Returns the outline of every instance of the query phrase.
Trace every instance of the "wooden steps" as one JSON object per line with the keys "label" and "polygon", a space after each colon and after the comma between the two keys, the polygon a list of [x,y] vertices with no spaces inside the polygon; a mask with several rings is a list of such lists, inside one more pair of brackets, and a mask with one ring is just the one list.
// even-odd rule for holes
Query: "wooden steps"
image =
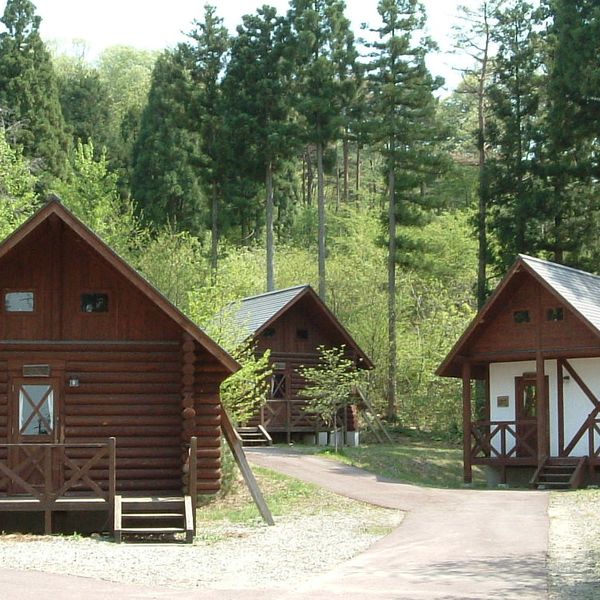
{"label": "wooden steps", "polygon": [[530,482],[531,486],[538,489],[552,490],[569,489],[576,489],[582,486],[584,469],[587,462],[587,457],[579,457],[575,458],[558,458],[546,459],[536,471]]}
{"label": "wooden steps", "polygon": [[268,446],[272,445],[273,441],[270,435],[262,425],[259,425],[255,427],[237,427],[236,429],[238,434],[241,439],[243,446],[248,447]]}
{"label": "wooden steps", "polygon": [[191,496],[171,497],[132,497],[116,496],[114,514],[114,541],[120,544],[123,540],[123,535],[146,537],[168,536],[174,538],[175,534],[183,534],[187,543],[192,543],[194,535],[194,522]]}

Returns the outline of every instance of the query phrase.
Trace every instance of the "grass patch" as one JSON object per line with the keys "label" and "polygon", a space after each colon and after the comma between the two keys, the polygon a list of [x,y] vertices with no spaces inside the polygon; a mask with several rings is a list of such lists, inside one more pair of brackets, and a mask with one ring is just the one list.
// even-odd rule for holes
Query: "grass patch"
{"label": "grass patch", "polygon": [[[392,445],[373,444],[342,448],[336,453],[331,449],[307,446],[293,448],[302,452],[318,454],[361,468],[380,476],[399,481],[427,486],[449,488],[459,488],[463,486],[463,449],[452,443],[433,439],[429,436],[419,437],[415,435],[394,434],[393,438],[396,443]],[[478,487],[486,487],[485,479],[482,469],[473,468],[473,486]]]}
{"label": "grass patch", "polygon": [[[351,510],[357,502],[339,496],[312,484],[306,483],[261,467],[254,466],[253,471],[273,516],[312,514]],[[262,519],[244,483],[239,479],[227,495],[214,497],[208,500],[206,504],[199,508],[197,514],[199,532],[208,524],[229,523],[262,525]]]}

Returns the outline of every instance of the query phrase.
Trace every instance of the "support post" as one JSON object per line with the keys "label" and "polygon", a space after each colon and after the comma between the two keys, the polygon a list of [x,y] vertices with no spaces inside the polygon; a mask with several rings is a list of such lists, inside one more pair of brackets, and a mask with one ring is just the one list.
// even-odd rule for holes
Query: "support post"
{"label": "support post", "polygon": [[188,492],[191,498],[193,514],[193,519],[194,531],[196,531],[197,507],[198,494],[197,489],[197,437],[193,435],[190,439],[189,470],[188,475],[189,479]]}
{"label": "support post", "polygon": [[462,364],[462,386],[463,408],[463,451],[464,483],[472,483],[471,447],[471,428],[472,406],[471,373],[471,364],[467,361]]}
{"label": "support post", "polygon": [[548,396],[546,388],[546,383],[544,359],[542,352],[539,348],[536,354],[536,377],[537,399],[536,413],[537,417],[537,453],[538,465],[541,465],[545,459],[549,456],[549,423]]}
{"label": "support post", "polygon": [[558,452],[559,456],[564,456],[565,445],[564,440],[564,382],[563,363],[562,359],[558,359],[557,364],[557,402],[558,424]]}
{"label": "support post", "polygon": [[108,492],[109,514],[109,523],[114,524],[115,497],[116,497],[116,437],[110,437],[108,443],[109,465],[108,474],[109,480],[108,485],[109,487]]}

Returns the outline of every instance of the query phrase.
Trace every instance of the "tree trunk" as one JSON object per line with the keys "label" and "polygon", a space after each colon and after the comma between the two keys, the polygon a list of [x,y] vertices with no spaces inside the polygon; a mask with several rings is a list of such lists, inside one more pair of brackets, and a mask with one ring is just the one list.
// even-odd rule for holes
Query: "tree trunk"
{"label": "tree trunk", "polygon": [[389,351],[388,360],[389,364],[388,377],[388,398],[387,417],[389,421],[395,421],[396,414],[397,389],[396,385],[397,365],[397,332],[396,323],[397,319],[396,306],[396,253],[397,249],[396,238],[396,211],[395,178],[394,168],[390,168],[388,181],[389,191],[389,208],[388,212],[389,226],[388,233],[389,237],[388,260],[388,339]]}
{"label": "tree trunk", "polygon": [[211,216],[211,280],[214,286],[216,282],[218,266],[218,240],[219,242],[218,213],[218,194],[216,185],[213,181],[212,187]]}
{"label": "tree trunk", "polygon": [[318,278],[319,296],[324,302],[326,299],[326,249],[325,238],[326,234],[325,213],[324,181],[323,164],[323,142],[317,142],[317,164],[318,186],[317,194],[318,210]]}
{"label": "tree trunk", "polygon": [[487,5],[484,5],[484,24],[485,38],[478,84],[477,96],[478,104],[478,131],[477,140],[479,177],[477,227],[478,235],[478,262],[477,285],[477,301],[478,309],[482,308],[487,298],[487,214],[488,186],[486,167],[485,145],[486,141],[486,124],[485,105],[487,73],[489,58],[490,31],[488,23]]}
{"label": "tree trunk", "polygon": [[273,186],[273,182],[272,163],[269,161],[266,168],[266,259],[267,263],[266,267],[267,275],[267,291],[273,291],[275,288],[274,263],[274,238],[273,231],[274,209]]}
{"label": "tree trunk", "polygon": [[361,179],[361,150],[360,145],[361,144],[357,143],[356,156],[356,195],[357,199],[359,198]]}
{"label": "tree trunk", "polygon": [[307,172],[306,177],[307,181],[306,186],[306,204],[311,207],[312,204],[312,194],[314,187],[314,174],[311,154],[309,145],[306,150],[306,164]]}
{"label": "tree trunk", "polygon": [[343,200],[346,205],[349,201],[349,147],[348,132],[346,129],[346,134],[343,140]]}

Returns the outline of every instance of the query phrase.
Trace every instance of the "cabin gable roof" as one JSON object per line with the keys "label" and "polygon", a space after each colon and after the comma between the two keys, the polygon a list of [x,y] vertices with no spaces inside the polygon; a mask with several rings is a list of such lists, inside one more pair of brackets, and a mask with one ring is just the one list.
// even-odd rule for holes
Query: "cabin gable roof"
{"label": "cabin gable roof", "polygon": [[51,200],[0,244],[0,260],[4,257],[49,219],[57,218],[107,262],[132,285],[155,305],[180,328],[186,332],[222,364],[226,370],[232,373],[240,368],[239,364],[224,350],[178,309],[140,274],[126,262],[113,250],[57,200]]}
{"label": "cabin gable roof", "polygon": [[468,354],[469,349],[478,337],[483,327],[493,320],[518,278],[524,274],[530,277],[575,316],[590,334],[600,342],[600,277],[587,272],[525,255],[520,255],[486,303],[475,317],[436,371],[437,376],[459,376],[461,360]]}
{"label": "cabin gable roof", "polygon": [[301,301],[310,302],[315,308],[320,316],[328,322],[344,341],[345,345],[354,350],[364,366],[369,369],[373,368],[373,364],[369,358],[358,345],[332,312],[316,293],[310,285],[301,285],[245,298],[234,305],[236,309],[232,319],[241,332],[242,341],[251,337],[256,337],[270,327],[294,306]]}

